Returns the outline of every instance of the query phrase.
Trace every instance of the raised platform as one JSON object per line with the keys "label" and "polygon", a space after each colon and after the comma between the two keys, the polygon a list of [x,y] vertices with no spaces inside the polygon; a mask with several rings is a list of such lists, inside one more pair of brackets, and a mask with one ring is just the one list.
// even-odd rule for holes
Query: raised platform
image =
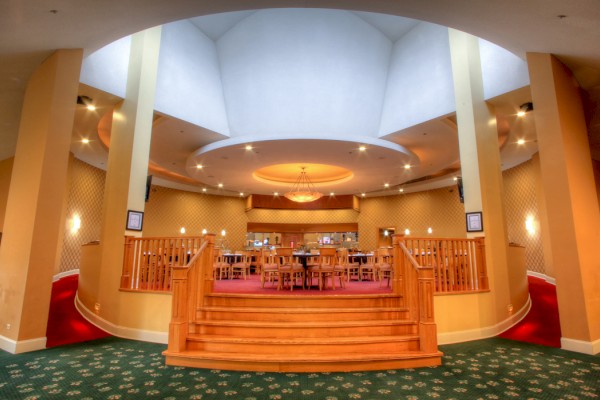
{"label": "raised platform", "polygon": [[410,368],[440,365],[442,353],[438,352],[428,353],[422,352],[416,322],[408,319],[408,312],[399,296],[391,294],[286,296],[221,293],[213,293],[204,297],[204,305],[195,311],[196,323],[190,324],[185,349],[180,352],[164,351],[167,364],[182,366],[217,369],[284,372],[350,371]]}

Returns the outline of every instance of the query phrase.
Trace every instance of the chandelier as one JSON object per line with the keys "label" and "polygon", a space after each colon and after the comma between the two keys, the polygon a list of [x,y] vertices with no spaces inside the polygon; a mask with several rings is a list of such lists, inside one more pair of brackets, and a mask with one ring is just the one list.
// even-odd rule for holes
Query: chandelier
{"label": "chandelier", "polygon": [[323,194],[317,191],[307,175],[304,167],[301,167],[302,170],[298,178],[289,191],[283,195],[288,199],[292,201],[302,203],[315,201],[323,196]]}

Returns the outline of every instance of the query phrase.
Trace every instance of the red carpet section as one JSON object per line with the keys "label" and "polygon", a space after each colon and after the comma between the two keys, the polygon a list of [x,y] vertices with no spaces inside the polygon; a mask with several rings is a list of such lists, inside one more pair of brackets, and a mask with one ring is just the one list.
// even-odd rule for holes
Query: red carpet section
{"label": "red carpet section", "polygon": [[53,283],[52,293],[47,330],[47,348],[68,344],[82,342],[110,336],[109,334],[98,328],[90,323],[82,317],[75,307],[74,302],[78,284],[78,275],[70,275],[59,280]]}
{"label": "red carpet section", "polygon": [[499,337],[531,343],[560,348],[561,346],[560,340],[561,336],[556,291],[556,287],[542,279],[529,276],[528,280],[529,282],[529,289],[532,305],[530,310],[526,317],[513,327],[499,335]]}

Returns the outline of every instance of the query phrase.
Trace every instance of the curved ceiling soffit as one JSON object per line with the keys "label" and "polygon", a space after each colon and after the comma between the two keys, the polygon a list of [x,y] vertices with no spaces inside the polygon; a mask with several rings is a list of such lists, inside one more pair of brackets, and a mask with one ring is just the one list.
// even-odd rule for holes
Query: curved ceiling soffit
{"label": "curved ceiling soffit", "polygon": [[[174,172],[167,169],[149,159],[148,168],[148,173],[152,175],[156,175],[162,178],[186,184],[199,186],[202,184],[194,179]],[[119,108],[122,103],[121,101],[120,103],[111,108],[108,108],[104,114],[100,118],[98,124],[98,136],[100,141],[107,151],[110,149],[110,143],[112,128],[112,123],[114,110]],[[153,121],[153,126],[159,124],[168,117],[159,116],[155,115]]]}
{"label": "curved ceiling soffit", "polygon": [[313,140],[334,141],[356,143],[357,147],[361,145],[374,146],[385,148],[402,154],[406,157],[412,165],[417,165],[421,162],[415,153],[403,146],[386,140],[363,136],[346,136],[343,138],[330,138],[317,134],[298,134],[296,135],[287,135],[284,137],[273,135],[255,136],[247,135],[221,140],[201,147],[188,156],[188,167],[196,168],[196,158],[202,155],[218,150],[230,147],[235,147],[247,144],[274,141],[297,140]]}

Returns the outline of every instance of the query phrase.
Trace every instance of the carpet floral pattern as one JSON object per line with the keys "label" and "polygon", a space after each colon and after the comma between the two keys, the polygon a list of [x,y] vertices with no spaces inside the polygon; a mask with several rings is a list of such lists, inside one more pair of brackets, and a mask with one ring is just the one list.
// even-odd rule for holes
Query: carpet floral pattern
{"label": "carpet floral pattern", "polygon": [[546,347],[496,338],[439,347],[445,353],[442,366],[433,368],[343,373],[263,373],[197,369],[166,366],[161,352],[165,349],[164,345],[133,341],[110,337],[89,342],[16,355],[0,351],[0,398],[5,399],[217,399],[316,399],[331,400],[354,399],[501,399],[516,398],[539,399],[597,399],[600,395],[600,357],[584,355]]}

